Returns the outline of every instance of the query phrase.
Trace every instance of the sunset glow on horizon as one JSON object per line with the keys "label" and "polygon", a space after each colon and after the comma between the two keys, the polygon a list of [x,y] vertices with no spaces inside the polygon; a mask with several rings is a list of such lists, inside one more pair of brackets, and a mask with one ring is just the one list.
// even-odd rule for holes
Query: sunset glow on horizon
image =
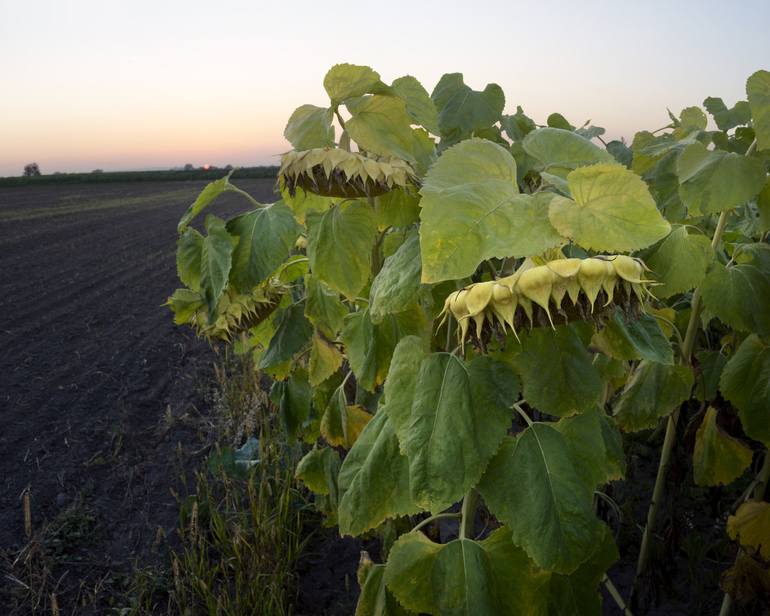
{"label": "sunset glow on horizon", "polygon": [[138,0],[128,4],[91,1],[22,3],[0,0],[0,176],[19,175],[26,162],[37,161],[43,173],[181,167],[184,163],[240,166],[278,163],[280,154],[291,148],[282,135],[287,117],[301,104],[329,105],[321,82],[328,68],[339,61],[370,65],[388,82],[406,73],[416,76],[430,92],[444,72],[461,72],[474,90],[496,81],[506,93],[506,112],[513,113],[518,105],[540,124],[555,110],[577,125],[589,120],[607,129],[607,137],[631,139],[637,130],[659,128],[668,122],[666,107],[677,113],[685,106],[700,105],[707,96],[721,96],[729,106],[745,97],[744,82],[754,70],[770,67],[770,39],[764,30],[770,19],[770,3],[741,2],[741,18],[725,19],[722,2],[643,3],[476,2],[374,3],[360,1],[335,3],[333,10],[314,2],[266,3],[227,1],[219,3]]}

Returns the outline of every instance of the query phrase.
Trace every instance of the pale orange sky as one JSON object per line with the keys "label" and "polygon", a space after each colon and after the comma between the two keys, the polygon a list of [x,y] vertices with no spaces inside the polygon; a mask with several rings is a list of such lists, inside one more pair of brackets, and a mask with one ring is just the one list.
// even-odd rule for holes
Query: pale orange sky
{"label": "pale orange sky", "polygon": [[677,112],[684,106],[701,104],[705,96],[722,96],[729,105],[744,97],[744,81],[755,69],[770,68],[770,39],[764,29],[770,21],[770,2],[741,2],[741,17],[726,15],[723,1],[625,3],[590,1],[578,3],[485,1],[467,2],[301,2],[195,2],[135,0],[129,3],[51,0],[28,3],[0,0],[0,175],[19,175],[26,162],[37,161],[44,172],[172,167],[186,163],[226,165],[274,164],[288,146],[281,135],[287,118],[302,103],[326,104],[322,78],[332,64],[343,61],[371,65],[387,82],[409,72],[419,78],[430,92],[443,72],[464,72],[468,84],[478,90],[491,80],[502,85],[510,112],[519,105],[539,123],[555,110],[564,114],[574,125],[589,119],[606,128],[608,136],[631,138],[636,130],[658,128],[667,122],[666,106]]}

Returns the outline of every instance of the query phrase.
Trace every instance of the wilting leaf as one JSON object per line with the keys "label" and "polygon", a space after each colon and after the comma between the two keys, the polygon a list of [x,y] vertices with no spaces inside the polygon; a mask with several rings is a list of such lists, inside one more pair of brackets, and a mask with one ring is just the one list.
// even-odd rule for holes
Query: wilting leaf
{"label": "wilting leaf", "polygon": [[295,477],[303,482],[313,493],[321,495],[329,495],[336,489],[337,477],[340,464],[339,454],[333,449],[329,447],[322,447],[313,449],[304,456],[296,466]]}
{"label": "wilting leaf", "polygon": [[652,361],[646,360],[640,362],[615,405],[614,416],[622,430],[632,432],[654,427],[659,419],[669,414],[690,397],[690,393],[693,385],[693,374],[690,367],[677,365],[667,365]]}
{"label": "wilting leaf", "polygon": [[326,340],[318,332],[314,332],[312,339],[309,363],[309,379],[311,385],[316,386],[328,378],[337,371],[342,366],[343,356],[334,344]]}
{"label": "wilting leaf", "polygon": [[313,331],[311,326],[304,315],[304,303],[296,303],[284,310],[280,315],[276,331],[271,340],[268,348],[259,364],[262,369],[274,366],[290,359],[303,348],[311,336]]}
{"label": "wilting leaf", "polygon": [[196,230],[188,227],[180,236],[177,242],[176,262],[177,270],[177,274],[180,280],[190,289],[197,292],[201,291],[200,281],[201,277],[201,258],[204,240],[203,236]]}
{"label": "wilting leaf", "polygon": [[363,407],[356,405],[348,405],[343,387],[340,386],[330,400],[322,416],[320,428],[321,434],[332,446],[350,449],[357,440],[359,436],[372,417]]}
{"label": "wilting leaf", "polygon": [[758,552],[764,560],[770,560],[770,503],[764,502],[746,502],[739,507],[735,515],[729,517],[727,524],[728,535],[733,539],[739,542],[742,547]]}
{"label": "wilting leaf", "polygon": [[751,463],[753,455],[751,448],[722,431],[717,424],[717,410],[713,407],[709,407],[706,412],[701,425],[697,431],[693,456],[693,467],[695,484],[703,486],[727,485],[742,475]]}
{"label": "wilting leaf", "polygon": [[409,461],[400,452],[397,438],[388,416],[380,410],[366,426],[344,460],[339,476],[339,486],[342,495],[338,510],[339,527],[342,534],[358,535],[379,525],[388,518],[417,513],[421,509],[410,496]]}
{"label": "wilting leaf", "polygon": [[435,135],[439,135],[438,116],[438,112],[428,93],[425,89],[415,77],[408,75],[397,79],[393,82],[391,86],[396,94],[405,101],[407,111],[412,118],[416,123],[421,125],[431,133]]}
{"label": "wilting leaf", "polygon": [[228,233],[222,220],[210,215],[208,215],[205,223],[207,234],[203,239],[201,248],[200,285],[208,307],[210,321],[214,318],[219,300],[227,284],[228,278],[232,264],[233,249],[237,241]]}
{"label": "wilting leaf", "polygon": [[413,307],[406,311],[395,315],[388,315],[378,324],[372,324],[368,308],[348,315],[341,333],[341,339],[345,345],[347,358],[360,386],[368,391],[372,391],[384,382],[390,365],[392,355],[397,343],[402,337],[410,335],[425,336],[427,326],[423,312],[419,307]]}
{"label": "wilting leaf", "polygon": [[720,388],[724,397],[732,403],[738,410],[742,425],[746,435],[753,439],[758,440],[770,448],[770,347],[757,336],[752,334],[745,339],[724,368],[720,382]]}

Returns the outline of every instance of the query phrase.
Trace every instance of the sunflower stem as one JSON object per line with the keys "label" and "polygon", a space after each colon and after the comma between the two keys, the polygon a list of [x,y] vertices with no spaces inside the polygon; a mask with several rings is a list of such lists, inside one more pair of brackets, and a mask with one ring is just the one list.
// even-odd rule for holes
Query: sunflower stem
{"label": "sunflower stem", "polygon": [[[646,523],[643,534],[634,582],[631,589],[632,597],[637,589],[640,577],[646,570],[649,560],[651,535],[654,530],[659,506],[664,496],[666,474],[676,438],[676,431],[679,415],[679,409],[675,409],[668,418],[661,456]],[[684,340],[680,348],[681,355],[680,360],[683,365],[690,365],[696,336],[699,326],[702,307],[700,288],[696,288],[693,294],[691,304],[691,312]],[[720,243],[729,217],[729,211],[725,210],[720,214],[711,244],[712,250],[716,250]]]}
{"label": "sunflower stem", "polygon": [[476,508],[478,497],[476,490],[472,488],[464,497],[461,511],[462,517],[460,526],[459,537],[462,539],[469,538],[469,533],[474,533],[474,527]]}

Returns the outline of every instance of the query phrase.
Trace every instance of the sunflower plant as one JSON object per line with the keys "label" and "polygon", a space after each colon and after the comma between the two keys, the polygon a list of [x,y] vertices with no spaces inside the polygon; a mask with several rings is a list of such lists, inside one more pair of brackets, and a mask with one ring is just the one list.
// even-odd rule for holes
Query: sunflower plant
{"label": "sunflower plant", "polygon": [[[180,220],[176,261],[183,286],[168,299],[177,324],[192,324],[202,336],[228,341],[273,379],[271,398],[286,432],[310,446],[295,474],[315,495],[315,504],[344,535],[379,534],[384,561],[361,560],[358,614],[601,614],[601,583],[628,614],[628,609],[606,573],[619,556],[611,523],[612,484],[625,476],[624,433],[665,429],[658,479],[640,540],[637,588],[645,581],[669,459],[681,443],[676,429],[683,412],[698,426],[692,449],[692,481],[699,486],[751,483],[725,530],[740,546],[735,566],[723,577],[727,604],[747,597],[747,576],[768,576],[770,504],[763,501],[770,468],[766,447],[770,444],[770,209],[770,72],[758,71],[747,81],[747,99],[730,108],[718,97],[685,109],[658,132],[638,132],[631,144],[602,140],[604,129],[587,124],[576,128],[558,113],[539,126],[519,108],[505,115],[505,95],[496,83],[474,91],[458,73],[444,75],[430,94],[412,75],[387,83],[370,67],[339,63],[323,78],[329,106],[302,105],[290,115],[284,134],[294,149],[282,157],[276,202],[260,204],[225,177],[208,185]],[[228,190],[242,194],[249,209],[226,222],[209,212],[200,231],[191,224],[219,195]]]}

